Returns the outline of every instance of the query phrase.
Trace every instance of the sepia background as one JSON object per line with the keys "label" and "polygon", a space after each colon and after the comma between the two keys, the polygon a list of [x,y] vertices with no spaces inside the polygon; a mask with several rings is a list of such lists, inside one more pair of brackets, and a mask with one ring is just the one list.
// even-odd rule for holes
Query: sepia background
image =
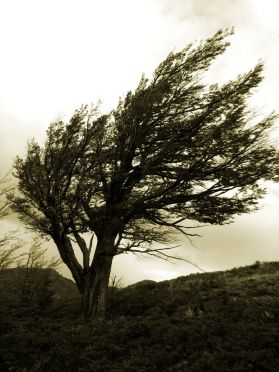
{"label": "sepia background", "polygon": [[[259,116],[279,108],[278,88],[279,84],[279,45],[278,0],[140,0],[47,0],[11,0],[0,3],[0,178],[9,172],[16,155],[24,155],[27,140],[34,137],[39,143],[43,143],[46,130],[51,121],[60,116],[66,120],[80,104],[89,104],[102,100],[102,111],[110,111],[127,91],[136,87],[143,72],[148,76],[170,51],[178,51],[190,42],[210,36],[220,28],[235,27],[235,34],[230,39],[231,45],[225,54],[217,59],[206,77],[210,81],[223,82],[251,69],[261,58],[265,63],[265,78],[250,103],[259,109]],[[178,236],[178,242],[181,246],[176,252],[206,271],[222,270],[255,262],[279,260],[279,186],[267,183],[267,196],[261,202],[261,209],[256,213],[239,217],[230,225],[200,228],[199,232],[203,237],[193,239],[192,243]],[[174,264],[149,258],[125,255],[115,258],[113,272],[122,277],[125,285],[144,279],[162,280],[199,271],[194,265],[180,261]],[[12,215],[0,225],[1,233],[18,227],[19,221]],[[54,244],[48,241],[50,256],[56,253]],[[275,127],[272,141],[278,141],[278,135]],[[26,240],[31,239],[31,233],[23,233]],[[62,266],[60,271],[65,275],[70,275]]]}

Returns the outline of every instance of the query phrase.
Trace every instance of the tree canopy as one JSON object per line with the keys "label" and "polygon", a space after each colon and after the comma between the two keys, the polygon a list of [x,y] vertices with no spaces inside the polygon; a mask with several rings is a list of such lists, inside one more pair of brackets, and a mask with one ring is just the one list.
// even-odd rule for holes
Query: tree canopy
{"label": "tree canopy", "polygon": [[[278,172],[278,150],[269,143],[269,133],[277,116],[273,113],[261,119],[257,118],[247,101],[262,79],[263,64],[259,63],[250,71],[222,85],[203,83],[203,75],[217,56],[223,53],[229,44],[227,38],[232,32],[221,30],[211,37],[197,44],[190,44],[179,52],[170,54],[157,68],[151,78],[143,76],[134,92],[129,92],[120,100],[116,109],[106,115],[99,114],[97,106],[92,108],[84,106],[77,110],[67,124],[58,119],[49,126],[46,143],[42,147],[33,140],[29,142],[26,157],[16,159],[15,170],[20,194],[11,198],[13,207],[28,226],[54,239],[63,260],[70,269],[82,293],[85,287],[84,275],[89,272],[96,279],[101,257],[111,257],[126,252],[143,252],[164,257],[167,253],[152,242],[166,244],[173,239],[172,233],[178,231],[188,235],[192,233],[185,221],[196,221],[200,223],[221,224],[231,222],[235,215],[256,210],[258,201],[264,194],[264,189],[259,180],[274,180]],[[83,264],[78,263],[72,243],[74,239],[83,254]],[[83,235],[87,231],[95,234],[97,243],[93,256],[93,236],[87,244]]]}

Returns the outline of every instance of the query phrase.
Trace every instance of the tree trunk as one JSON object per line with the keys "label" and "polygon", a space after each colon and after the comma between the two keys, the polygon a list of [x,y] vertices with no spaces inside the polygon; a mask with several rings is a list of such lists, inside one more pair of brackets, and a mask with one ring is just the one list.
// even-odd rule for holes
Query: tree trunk
{"label": "tree trunk", "polygon": [[81,291],[81,304],[80,315],[82,319],[95,318],[104,319],[106,315],[106,308],[108,289],[110,275],[113,257],[114,237],[105,237],[98,242],[93,260],[91,266],[83,278],[83,283]]}

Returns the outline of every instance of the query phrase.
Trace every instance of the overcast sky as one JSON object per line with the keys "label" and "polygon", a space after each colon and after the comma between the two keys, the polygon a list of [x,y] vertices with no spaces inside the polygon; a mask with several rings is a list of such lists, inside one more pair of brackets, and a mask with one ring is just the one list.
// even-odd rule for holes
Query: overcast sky
{"label": "overcast sky", "polygon": [[[50,122],[59,115],[66,117],[82,104],[95,102],[101,99],[104,112],[116,106],[118,98],[137,85],[142,73],[151,74],[154,69],[170,51],[177,51],[190,42],[208,37],[220,28],[235,27],[235,34],[231,39],[231,47],[213,65],[208,78],[218,81],[225,81],[252,68],[260,58],[265,62],[265,79],[252,101],[263,113],[279,109],[279,75],[278,71],[279,45],[278,0],[85,0],[10,0],[0,2],[0,45],[1,49],[0,74],[0,176],[10,170],[15,156],[23,154],[27,140],[33,137],[40,142],[45,138],[45,132]],[[200,230],[203,238],[195,239],[192,245],[182,239],[180,253],[207,271],[220,270],[253,263],[257,260],[279,260],[279,186],[269,184],[267,197],[263,200],[261,211],[237,218],[233,224],[219,227],[207,227]],[[126,255],[115,260],[113,270],[126,284],[145,279],[162,280],[197,271],[193,266],[185,263],[171,264],[152,259],[140,259]],[[2,231],[16,226],[16,222],[12,219],[0,223]],[[49,244],[51,253],[55,252],[54,244]]]}

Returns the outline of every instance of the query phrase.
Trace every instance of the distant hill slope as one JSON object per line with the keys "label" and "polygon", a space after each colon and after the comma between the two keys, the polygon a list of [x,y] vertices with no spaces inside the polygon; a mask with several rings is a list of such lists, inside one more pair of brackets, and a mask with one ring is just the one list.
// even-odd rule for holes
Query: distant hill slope
{"label": "distant hill slope", "polygon": [[219,311],[238,314],[241,309],[247,314],[250,310],[255,315],[266,317],[278,316],[279,312],[279,262],[259,263],[258,262],[253,265],[225,271],[189,275],[170,280],[160,282],[148,281],[148,280],[140,282],[119,290],[115,290],[110,309],[113,315],[119,316],[123,315],[138,316],[146,314],[158,314],[165,313],[168,315],[177,315],[188,314],[188,316]]}
{"label": "distant hill slope", "polygon": [[[154,314],[180,315],[185,313],[194,315],[206,312],[223,310],[233,313],[234,309],[240,309],[242,305],[246,312],[250,310],[259,314],[272,317],[273,312],[277,313],[276,306],[279,294],[279,262],[257,263],[253,265],[225,271],[186,275],[175,279],[158,282],[150,280],[144,280],[121,289],[115,288],[110,289],[109,313],[112,317],[125,316],[138,316]],[[52,298],[52,303],[54,307],[73,304],[77,306],[79,299],[78,291],[73,281],[64,277],[54,270],[50,269],[38,269],[33,278],[33,285],[36,285],[36,281],[43,286],[39,291],[45,291],[47,286]],[[13,304],[18,300],[20,288],[26,274],[25,268],[12,268],[0,272],[0,294],[2,301]]]}
{"label": "distant hill slope", "polygon": [[65,372],[69,371],[126,372],[154,372],[158,371],[187,372],[247,372],[252,371],[279,372],[279,262],[256,263],[256,264],[227,271],[191,275],[161,282],[146,280],[121,289],[110,288],[109,319],[105,321],[94,321],[82,322],[77,319],[78,297],[74,283],[56,273],[41,271],[37,273],[44,285],[40,289],[39,293],[46,293],[49,297],[39,296],[28,311],[13,311],[12,301],[4,314],[3,297],[15,292],[16,277],[22,280],[25,271],[12,270],[0,273],[1,292],[0,353],[0,371],[38,371]]}
{"label": "distant hill slope", "polygon": [[0,272],[0,296],[1,300],[0,309],[0,314],[11,311],[17,313],[31,307],[39,307],[42,311],[46,308],[50,310],[62,306],[68,306],[75,305],[79,297],[78,291],[74,282],[62,276],[56,271],[52,269],[36,269],[28,270],[19,267],[4,270]]}

